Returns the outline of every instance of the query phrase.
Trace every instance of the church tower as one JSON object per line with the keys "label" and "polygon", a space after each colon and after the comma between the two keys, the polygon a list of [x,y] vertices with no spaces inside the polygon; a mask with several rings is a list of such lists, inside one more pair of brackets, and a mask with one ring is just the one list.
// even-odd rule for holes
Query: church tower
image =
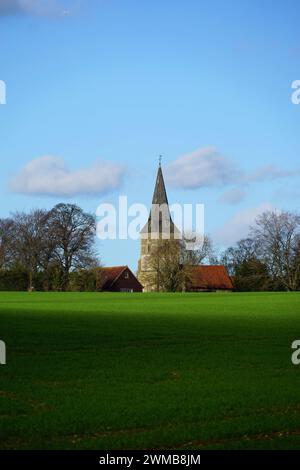
{"label": "church tower", "polygon": [[168,200],[160,160],[159,164],[149,217],[147,222],[141,231],[141,249],[137,275],[138,279],[144,287],[144,292],[159,291],[160,289],[157,269],[153,258],[158,256],[158,251],[162,243],[172,243],[178,245],[179,231],[173,222],[170,212]]}

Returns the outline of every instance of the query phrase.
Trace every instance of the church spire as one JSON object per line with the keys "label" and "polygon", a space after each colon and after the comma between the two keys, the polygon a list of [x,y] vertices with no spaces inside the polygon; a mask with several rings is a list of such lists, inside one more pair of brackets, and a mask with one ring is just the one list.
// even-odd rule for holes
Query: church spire
{"label": "church spire", "polygon": [[[168,231],[168,223],[170,227],[170,233],[173,234],[175,230],[178,231],[173,222],[170,211],[169,206],[167,194],[165,186],[164,179],[161,166],[161,162],[159,160],[159,165],[157,173],[156,181],[152,201],[152,206],[149,215],[148,220],[144,227],[142,228],[141,233],[146,233],[150,234],[155,233],[163,233],[164,230]],[[157,209],[158,211],[159,220],[156,221]],[[152,221],[153,214],[155,219]]]}
{"label": "church spire", "polygon": [[147,221],[141,231],[141,255],[138,266],[138,278],[146,291],[160,290],[160,279],[158,271],[156,271],[158,249],[162,246],[160,242],[167,243],[171,243],[172,249],[172,253],[179,258],[180,248],[178,241],[180,234],[172,219],[169,206],[161,164],[161,156],[160,156],[152,202],[151,210]]}
{"label": "church spire", "polygon": [[159,164],[156,181],[155,187],[153,195],[152,204],[157,204],[161,205],[162,204],[167,204],[168,206],[168,201],[164,180],[161,165],[161,155],[159,159]]}

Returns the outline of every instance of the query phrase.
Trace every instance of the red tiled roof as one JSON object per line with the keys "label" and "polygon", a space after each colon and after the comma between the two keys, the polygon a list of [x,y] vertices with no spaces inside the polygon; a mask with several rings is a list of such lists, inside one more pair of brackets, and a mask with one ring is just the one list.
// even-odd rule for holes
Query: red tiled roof
{"label": "red tiled roof", "polygon": [[128,268],[127,266],[115,266],[113,267],[104,267],[100,268],[103,278],[103,288],[109,288],[116,279],[121,275],[124,270]]}
{"label": "red tiled roof", "polygon": [[197,266],[192,266],[191,271],[189,275],[190,287],[193,289],[219,289],[229,289],[229,290],[233,289],[233,285],[225,267],[226,266],[221,265],[217,266],[212,266],[201,265]]}

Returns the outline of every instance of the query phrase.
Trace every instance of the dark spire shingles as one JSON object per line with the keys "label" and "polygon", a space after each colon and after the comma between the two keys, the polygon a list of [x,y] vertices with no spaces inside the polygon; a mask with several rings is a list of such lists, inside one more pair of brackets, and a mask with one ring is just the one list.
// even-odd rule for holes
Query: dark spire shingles
{"label": "dark spire shingles", "polygon": [[141,233],[146,233],[150,234],[151,232],[156,233],[160,233],[165,232],[166,228],[170,226],[169,230],[171,234],[178,230],[175,226],[172,219],[169,209],[169,205],[165,185],[162,170],[160,162],[159,164],[152,201],[152,210],[154,210],[154,205],[161,206],[167,206],[167,210],[163,211],[164,215],[164,220],[162,220],[162,212],[159,213],[159,217],[158,226],[152,223],[151,210],[149,216],[148,221],[141,231]]}
{"label": "dark spire shingles", "polygon": [[162,204],[167,204],[168,206],[168,200],[165,185],[162,171],[161,166],[159,166],[156,181],[153,197],[152,202],[152,204],[157,204],[161,205]]}

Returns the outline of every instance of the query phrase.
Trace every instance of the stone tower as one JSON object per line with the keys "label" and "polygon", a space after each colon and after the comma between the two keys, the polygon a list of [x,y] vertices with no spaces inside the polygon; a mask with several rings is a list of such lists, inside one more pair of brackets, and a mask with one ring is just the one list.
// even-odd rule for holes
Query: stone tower
{"label": "stone tower", "polygon": [[157,256],[157,251],[161,243],[172,243],[178,245],[179,231],[173,222],[170,212],[166,190],[161,166],[161,162],[159,164],[150,214],[147,222],[141,231],[141,249],[137,275],[138,279],[144,287],[144,292],[156,291],[160,290],[159,281],[157,277],[157,270],[155,269],[154,256]]}

